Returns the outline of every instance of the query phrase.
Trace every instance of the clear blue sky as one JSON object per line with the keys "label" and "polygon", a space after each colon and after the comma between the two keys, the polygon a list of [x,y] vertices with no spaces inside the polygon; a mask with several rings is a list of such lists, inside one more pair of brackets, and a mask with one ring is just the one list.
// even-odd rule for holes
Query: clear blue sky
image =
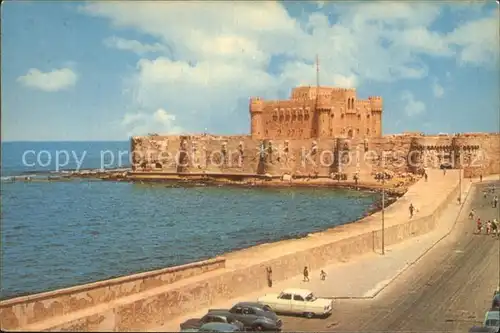
{"label": "clear blue sky", "polygon": [[62,2],[3,2],[2,10],[2,140],[127,140],[131,134],[197,132],[205,131],[222,134],[240,134],[249,132],[248,98],[253,95],[276,99],[286,97],[294,85],[315,85],[314,58],[320,54],[321,84],[357,88],[359,98],[380,94],[384,99],[383,133],[394,133],[417,130],[427,132],[499,131],[499,11],[495,0],[484,4],[416,2],[344,3],[313,1],[305,3],[241,2],[123,2],[105,1],[93,3]]}

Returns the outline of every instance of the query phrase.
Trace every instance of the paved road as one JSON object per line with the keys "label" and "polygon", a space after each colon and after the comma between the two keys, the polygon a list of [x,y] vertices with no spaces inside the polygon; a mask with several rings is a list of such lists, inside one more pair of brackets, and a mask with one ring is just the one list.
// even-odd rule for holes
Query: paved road
{"label": "paved road", "polygon": [[[481,322],[489,306],[493,292],[499,282],[499,241],[491,236],[474,234],[475,223],[467,219],[467,212],[463,213],[464,218],[460,219],[450,235],[413,266],[400,276],[397,281],[387,288],[373,300],[339,300],[331,317],[324,319],[310,319],[291,317],[282,317],[287,331],[313,331],[358,332],[391,331],[421,332],[426,331],[467,332],[470,327]],[[500,210],[491,207],[491,195],[485,200],[481,191],[488,186],[496,185],[496,195],[500,194],[500,181],[479,184],[476,193],[472,199],[472,205],[482,220],[498,218]]]}

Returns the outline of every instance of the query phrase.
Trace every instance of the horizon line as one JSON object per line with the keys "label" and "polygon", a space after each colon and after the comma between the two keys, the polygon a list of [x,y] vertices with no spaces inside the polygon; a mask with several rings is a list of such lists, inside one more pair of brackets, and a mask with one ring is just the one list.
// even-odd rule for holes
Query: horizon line
{"label": "horizon line", "polygon": [[[101,139],[97,140],[93,139],[83,140],[74,139],[64,140],[0,140],[1,143],[65,143],[63,142],[69,143],[80,142],[78,143],[89,142],[96,142],[94,143],[103,142],[126,142],[130,141],[134,137],[146,137],[150,135],[135,135],[137,136],[132,136],[126,139],[118,140],[103,140]],[[389,135],[418,134],[417,133],[423,134],[425,136],[454,135],[457,134],[500,134],[500,130],[498,131],[482,131],[444,132],[438,132],[434,133],[422,131],[407,131],[388,133],[384,133],[380,136],[383,137]],[[220,134],[206,133],[207,135],[218,136],[251,136],[251,134]],[[201,135],[203,134],[158,134],[158,136],[186,136]]]}

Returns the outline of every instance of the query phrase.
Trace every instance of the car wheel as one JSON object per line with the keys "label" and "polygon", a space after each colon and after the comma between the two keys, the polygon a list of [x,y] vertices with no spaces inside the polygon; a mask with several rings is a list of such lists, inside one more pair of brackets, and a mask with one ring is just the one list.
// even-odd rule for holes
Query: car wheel
{"label": "car wheel", "polygon": [[306,316],[309,320],[310,319],[314,317],[314,313],[310,312],[306,312],[308,313],[305,313],[305,318]]}
{"label": "car wheel", "polygon": [[260,325],[256,325],[255,327],[254,325],[254,330],[257,331],[264,331],[264,328]]}

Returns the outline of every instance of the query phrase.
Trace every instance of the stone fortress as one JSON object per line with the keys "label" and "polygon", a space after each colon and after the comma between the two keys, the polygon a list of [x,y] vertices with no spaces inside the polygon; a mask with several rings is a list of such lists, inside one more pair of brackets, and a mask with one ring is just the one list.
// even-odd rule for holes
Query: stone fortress
{"label": "stone fortress", "polygon": [[355,174],[361,182],[373,180],[375,175],[383,170],[398,173],[421,173],[424,168],[462,168],[466,177],[500,173],[500,133],[471,133],[428,135],[421,133],[406,133],[395,135],[382,135],[382,116],[383,102],[381,97],[369,97],[366,101],[357,98],[355,89],[319,87],[298,87],[293,89],[289,100],[268,101],[258,98],[251,98],[249,104],[251,127],[250,135],[229,136],[199,135],[179,135],[163,136],[155,134],[131,138],[132,165],[131,178],[144,179],[168,178],[172,176],[186,178],[207,177],[234,180],[249,180],[259,178],[282,178],[286,174],[295,179],[339,177],[346,180],[352,180]]}
{"label": "stone fortress", "polygon": [[255,139],[302,139],[346,137],[350,139],[357,137],[367,138],[372,137],[380,137],[382,133],[381,121],[382,115],[382,99],[378,97],[370,97],[366,100],[356,99],[356,89],[350,89],[327,87],[298,87],[293,89],[290,100],[265,101],[259,98],[252,98],[250,102],[251,130],[251,136]]}

